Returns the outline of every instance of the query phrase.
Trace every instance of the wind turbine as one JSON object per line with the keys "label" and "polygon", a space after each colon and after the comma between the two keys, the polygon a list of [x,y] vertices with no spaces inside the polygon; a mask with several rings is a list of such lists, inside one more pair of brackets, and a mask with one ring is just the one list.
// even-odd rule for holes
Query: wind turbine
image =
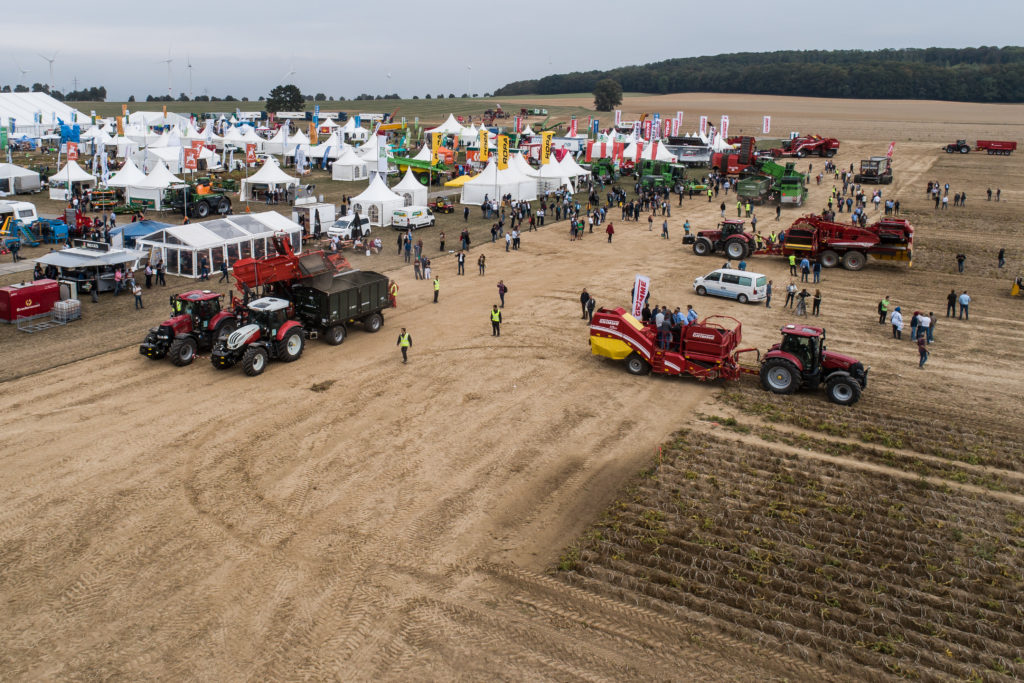
{"label": "wind turbine", "polygon": [[53,52],[53,56],[47,58],[45,55],[36,53],[39,56],[49,63],[49,70],[50,90],[53,91],[54,89],[53,80],[53,76],[54,62],[56,57],[60,50]]}
{"label": "wind turbine", "polygon": [[468,85],[469,89],[467,95],[471,98],[473,97],[471,84],[472,82],[472,65],[467,65],[466,67],[468,75]]}
{"label": "wind turbine", "polygon": [[173,58],[171,56],[171,52],[169,47],[168,54],[168,58],[164,60],[160,60],[160,63],[167,63],[168,79],[168,96],[172,96],[171,73],[171,63],[173,62]]}
{"label": "wind turbine", "polygon": [[192,69],[193,67],[190,61],[190,58],[187,54],[186,61],[186,65],[188,70],[189,78],[189,98],[193,99],[192,74]]}
{"label": "wind turbine", "polygon": [[283,76],[282,83],[284,85],[288,85],[288,79],[296,74],[296,72],[293,63],[289,71]]}

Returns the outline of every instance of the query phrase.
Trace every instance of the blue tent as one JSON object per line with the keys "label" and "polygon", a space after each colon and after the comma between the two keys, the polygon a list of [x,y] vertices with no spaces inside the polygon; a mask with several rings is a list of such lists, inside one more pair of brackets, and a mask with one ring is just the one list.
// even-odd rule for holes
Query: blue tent
{"label": "blue tent", "polygon": [[170,227],[172,225],[152,220],[144,220],[133,223],[129,223],[123,226],[119,226],[110,232],[112,241],[115,235],[120,235],[123,241],[123,247],[134,247],[136,239],[152,233],[164,228]]}

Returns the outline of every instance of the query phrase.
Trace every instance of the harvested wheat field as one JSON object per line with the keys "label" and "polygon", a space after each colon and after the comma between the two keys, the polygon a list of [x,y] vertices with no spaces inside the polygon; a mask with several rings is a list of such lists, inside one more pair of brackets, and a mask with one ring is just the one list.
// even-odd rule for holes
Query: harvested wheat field
{"label": "harvested wheat field", "polygon": [[[765,349],[794,317],[778,296],[771,309],[695,296],[691,279],[721,265],[722,257],[700,258],[680,242],[684,219],[700,230],[714,226],[722,199],[673,201],[669,240],[612,212],[614,243],[598,233],[570,243],[564,221],[524,235],[520,252],[486,242],[474,208],[474,243],[463,278],[448,254],[433,259],[442,282],[439,304],[394,253],[394,237],[385,233],[386,256],[353,258],[354,265],[386,271],[400,283],[399,305],[376,336],[356,329],[340,348],[311,340],[298,363],[272,363],[260,378],[213,370],[205,357],[185,369],[141,357],[135,348],[147,329],[164,317],[166,290],[147,294],[147,310],[136,313],[126,298],[103,300],[79,324],[31,336],[0,329],[3,351],[0,543],[0,679],[616,680],[749,680],[998,679],[1024,676],[1024,615],[1021,610],[1024,524],[1024,299],[1009,297],[1011,281],[1024,267],[1018,211],[1024,202],[1024,156],[945,155],[937,145],[961,137],[1024,139],[1024,107],[700,96],[626,99],[626,109],[731,115],[733,128],[756,125],[769,112],[777,129],[834,135],[844,142],[835,162],[844,168],[897,142],[894,185],[884,186],[916,228],[914,266],[870,261],[862,271],[825,270],[820,285],[829,345],[872,366],[867,391],[854,408],[833,407],[820,391],[775,397],[749,377],[730,385],[629,375],[622,365],[591,356],[577,298],[585,286],[601,305],[626,305],[635,273],[651,276],[654,303],[738,317],[749,345]],[[913,342],[894,340],[874,310],[883,294],[904,310],[938,314],[931,360],[921,371]],[[967,207],[937,211],[924,195],[929,179],[968,195]],[[500,338],[491,337],[488,314],[500,278],[510,286]],[[972,295],[970,322],[944,318],[945,296],[952,288]],[[749,269],[769,274],[780,293],[790,278],[782,258],[752,257]],[[457,236],[463,221],[458,213],[421,232],[433,250],[440,229]],[[394,338],[403,325],[414,336],[409,365],[402,366]],[[833,183],[811,186],[809,207],[822,207]],[[773,227],[774,210],[760,209],[761,229]],[[1001,202],[984,200],[987,187],[1002,188]],[[955,254],[967,254],[966,273],[956,274]],[[480,252],[487,255],[486,277],[473,267]],[[1006,246],[1007,267],[996,269],[996,251]]]}

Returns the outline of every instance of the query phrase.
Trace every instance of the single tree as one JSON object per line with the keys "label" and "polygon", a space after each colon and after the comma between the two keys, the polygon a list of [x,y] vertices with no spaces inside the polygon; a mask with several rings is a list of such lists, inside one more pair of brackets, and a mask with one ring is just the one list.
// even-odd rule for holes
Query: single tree
{"label": "single tree", "polygon": [[612,79],[602,79],[596,83],[593,91],[595,108],[598,111],[610,111],[622,102],[622,87],[618,82]]}
{"label": "single tree", "polygon": [[272,89],[267,98],[266,103],[266,110],[270,112],[289,111],[299,111],[303,110],[305,101],[298,87],[294,85],[279,85]]}

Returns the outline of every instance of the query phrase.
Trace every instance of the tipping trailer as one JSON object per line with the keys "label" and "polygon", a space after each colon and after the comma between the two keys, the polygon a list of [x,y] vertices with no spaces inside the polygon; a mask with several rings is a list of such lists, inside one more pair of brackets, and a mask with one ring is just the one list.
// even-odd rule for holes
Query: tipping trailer
{"label": "tipping trailer", "polygon": [[990,155],[1009,155],[1017,149],[1017,141],[981,140],[976,141],[976,148],[980,150],[984,150]]}
{"label": "tipping trailer", "polygon": [[299,284],[292,287],[291,294],[296,316],[302,322],[311,339],[322,335],[329,345],[337,345],[343,342],[352,323],[360,323],[365,331],[373,333],[379,331],[383,325],[383,311],[391,306],[388,294],[389,278],[385,275],[370,271],[354,271],[335,276],[326,288]]}
{"label": "tipping trailer", "polygon": [[277,254],[261,258],[240,259],[233,264],[233,271],[236,278],[236,287],[244,293],[259,286],[266,286],[282,283],[290,285],[306,278],[323,278],[326,282],[343,271],[350,269],[350,265],[343,255],[321,251],[306,252],[296,256],[287,235],[277,234],[271,238]]}
{"label": "tipping trailer", "polygon": [[797,219],[784,233],[785,237],[781,245],[771,245],[758,253],[773,253],[785,256],[792,254],[800,258],[817,259],[823,267],[830,268],[840,264],[848,270],[859,270],[864,267],[868,256],[881,260],[912,261],[913,238],[914,230],[908,220],[888,217],[884,217],[875,223],[862,228],[856,225],[828,221],[819,215],[806,215]]}

